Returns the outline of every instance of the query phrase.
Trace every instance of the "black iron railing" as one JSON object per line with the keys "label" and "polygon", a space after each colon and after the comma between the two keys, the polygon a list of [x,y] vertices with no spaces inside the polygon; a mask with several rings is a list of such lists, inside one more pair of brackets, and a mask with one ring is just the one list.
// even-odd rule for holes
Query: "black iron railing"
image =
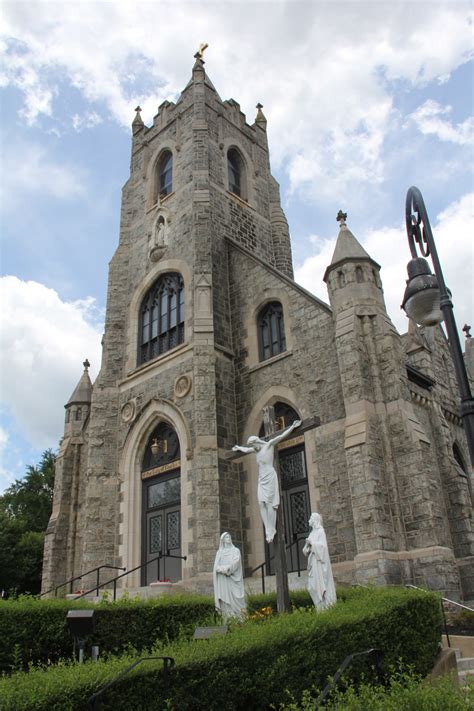
{"label": "black iron railing", "polygon": [[[249,572],[247,577],[251,577],[251,576],[260,569],[261,573],[262,593],[265,594],[265,567],[269,565],[274,558],[274,554],[265,561],[254,568]],[[286,545],[285,550],[287,551],[291,548],[296,544],[296,553],[297,571],[298,577],[301,577],[300,554],[299,548],[297,544],[301,541],[306,539],[303,537],[298,538],[295,533],[293,541]]]}
{"label": "black iron railing", "polygon": [[384,654],[382,650],[375,648],[369,648],[369,649],[353,653],[346,657],[332,678],[324,688],[315,702],[314,709],[317,710],[324,702],[330,693],[338,683],[345,670],[351,665],[355,658],[363,656],[375,656],[375,664],[378,674],[381,675],[382,671],[382,663]]}
{"label": "black iron railing", "polygon": [[129,673],[134,668],[145,661],[158,660],[163,660],[163,672],[165,677],[169,674],[169,670],[176,664],[174,658],[165,656],[153,656],[151,657],[144,657],[137,660],[126,668],[99,690],[92,695],[87,701],[88,706],[91,711],[94,711],[99,708],[98,704],[98,700],[108,689],[119,681]]}
{"label": "black iron railing", "polygon": [[40,594],[38,597],[44,596],[54,591],[54,596],[57,597],[58,590],[66,585],[70,586],[69,590],[71,595],[73,592],[74,582],[80,580],[85,577],[93,573],[97,574],[96,584],[95,589],[99,590],[100,574],[101,569],[110,569],[121,570],[125,571],[127,569],[124,567],[116,566],[112,565],[104,564],[90,570],[78,576],[73,577],[54,587]]}
{"label": "black iron railing", "polygon": [[157,566],[157,581],[160,580],[161,561],[163,560],[163,573],[165,570],[166,558],[186,560],[188,556],[179,556],[168,553],[164,555],[162,554],[131,569],[120,575],[101,583],[101,584],[90,589],[84,592],[76,598],[76,600],[86,596],[96,591],[98,596],[98,589],[111,585],[113,586],[113,601],[116,601],[117,591],[117,581],[138,570],[140,570],[156,562]]}
{"label": "black iron railing", "polygon": [[[440,605],[442,613],[443,619],[443,624],[447,641],[448,647],[451,647],[451,644],[448,632],[446,616],[444,607],[444,603],[448,603],[469,611],[474,612],[473,608],[441,596],[440,599]],[[432,592],[411,584],[406,584],[405,587],[423,591],[424,592]]]}

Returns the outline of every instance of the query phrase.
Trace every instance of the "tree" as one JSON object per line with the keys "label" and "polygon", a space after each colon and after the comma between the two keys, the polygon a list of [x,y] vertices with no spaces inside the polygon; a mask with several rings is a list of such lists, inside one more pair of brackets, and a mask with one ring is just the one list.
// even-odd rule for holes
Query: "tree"
{"label": "tree", "polygon": [[38,466],[28,466],[25,477],[11,485],[0,498],[0,590],[37,593],[40,589],[44,535],[51,513],[54,483],[55,455],[50,448],[44,452]]}

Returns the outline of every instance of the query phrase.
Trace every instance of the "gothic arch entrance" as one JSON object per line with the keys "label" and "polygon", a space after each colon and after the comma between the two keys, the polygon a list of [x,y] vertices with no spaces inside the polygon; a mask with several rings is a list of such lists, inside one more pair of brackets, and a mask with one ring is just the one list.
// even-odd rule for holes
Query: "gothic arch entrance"
{"label": "gothic arch entrance", "polygon": [[153,430],[148,440],[141,469],[142,487],[142,564],[161,556],[158,567],[157,561],[145,565],[142,570],[141,584],[146,585],[158,579],[174,582],[181,579],[181,560],[175,556],[181,556],[181,468],[179,439],[174,429],[167,422],[161,422]]}
{"label": "gothic arch entrance", "polygon": [[[287,564],[288,572],[294,572],[299,568],[304,567],[302,551],[304,540],[309,533],[308,523],[311,512],[304,442],[304,435],[298,435],[298,430],[295,430],[295,436],[281,442],[278,446],[278,451],[281,485],[281,504],[283,508],[285,527],[285,544],[287,548]],[[274,406],[277,429],[284,429],[300,418],[297,412],[288,405],[282,402],[277,402]],[[275,574],[273,543],[266,546],[267,574]],[[260,434],[264,435],[263,425]]]}

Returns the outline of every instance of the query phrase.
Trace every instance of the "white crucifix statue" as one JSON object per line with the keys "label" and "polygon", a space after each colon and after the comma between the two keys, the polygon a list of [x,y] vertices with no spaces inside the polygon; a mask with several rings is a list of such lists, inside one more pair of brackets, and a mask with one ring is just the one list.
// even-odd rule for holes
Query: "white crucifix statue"
{"label": "white crucifix statue", "polygon": [[287,428],[283,430],[278,430],[273,406],[267,406],[263,411],[265,438],[254,436],[248,437],[247,446],[234,445],[232,452],[228,453],[227,458],[233,460],[239,458],[239,454],[255,453],[258,469],[257,498],[264,527],[266,540],[274,543],[274,553],[278,612],[285,612],[291,610],[288,581],[283,511],[280,505],[280,486],[279,465],[277,453],[277,445],[283,440],[288,437],[295,428],[299,428],[297,433],[302,434],[320,425],[319,417],[313,416],[302,421],[296,420]]}
{"label": "white crucifix statue", "polygon": [[301,425],[301,420],[295,420],[289,427],[273,436],[268,441],[257,436],[250,436],[247,441],[247,446],[236,445],[232,448],[234,452],[255,453],[258,470],[257,498],[264,527],[266,540],[269,544],[273,541],[276,531],[276,525],[277,511],[280,504],[280,488],[275,463],[275,446],[287,437],[293,430]]}

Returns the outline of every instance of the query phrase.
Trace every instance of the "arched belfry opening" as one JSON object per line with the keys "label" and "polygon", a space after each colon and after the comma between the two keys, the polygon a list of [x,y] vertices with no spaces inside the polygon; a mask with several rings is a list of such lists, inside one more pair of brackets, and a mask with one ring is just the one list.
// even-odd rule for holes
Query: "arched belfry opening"
{"label": "arched belfry opening", "polygon": [[[304,435],[299,435],[297,428],[289,438],[277,445],[280,474],[281,496],[281,504],[283,508],[285,527],[285,542],[287,550],[287,562],[288,572],[296,571],[303,566],[301,550],[305,539],[309,533],[308,523],[311,512],[304,439]],[[288,427],[296,420],[301,419],[298,413],[289,405],[283,402],[276,402],[274,406],[276,425],[277,430],[282,430]],[[266,544],[267,574],[274,574],[275,570],[273,544]],[[265,436],[263,423],[259,435]]]}
{"label": "arched belfry opening", "polygon": [[[162,421],[153,430],[148,439],[141,468],[142,488],[142,564],[149,563],[142,568],[142,585],[147,585],[158,579],[175,582],[181,579],[181,560],[177,556],[181,556],[181,467],[179,438],[171,425]],[[154,560],[160,556],[160,561]]]}

